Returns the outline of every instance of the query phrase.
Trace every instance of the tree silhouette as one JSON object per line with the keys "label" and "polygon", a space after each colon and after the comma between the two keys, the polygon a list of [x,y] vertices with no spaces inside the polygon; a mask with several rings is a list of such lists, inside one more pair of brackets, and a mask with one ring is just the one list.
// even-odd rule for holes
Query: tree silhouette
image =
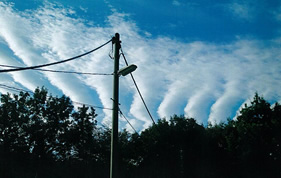
{"label": "tree silhouette", "polygon": [[[207,178],[242,177],[248,178],[253,177],[260,178],[267,177],[271,178],[280,177],[281,169],[281,106],[277,103],[272,106],[256,93],[249,106],[245,104],[236,120],[229,120],[225,123],[206,127],[198,124],[195,119],[174,115],[169,120],[159,119],[157,123],[139,133],[132,134],[125,130],[119,131],[119,145],[120,151],[119,170],[121,177],[132,178],[163,178],[180,177]],[[58,97],[48,96],[48,91],[44,88],[37,88],[33,95],[21,92],[19,95],[1,94],[0,117],[0,177],[109,177],[109,172],[111,129],[97,126],[95,109],[83,106],[74,109],[70,99],[65,96]]]}
{"label": "tree silhouette", "polygon": [[25,173],[18,171],[13,171],[14,169],[19,168],[24,164],[31,166],[30,173],[37,176],[42,176],[46,174],[48,167],[54,165],[57,161],[93,159],[95,151],[89,149],[94,149],[93,142],[93,135],[96,124],[95,120],[96,114],[93,108],[88,112],[89,108],[84,106],[75,111],[73,106],[69,98],[64,96],[60,97],[47,96],[48,91],[44,88],[41,89],[37,88],[32,97],[27,93],[22,92],[18,95],[9,95],[11,94],[1,95],[0,118],[0,140],[1,162],[5,162],[5,165],[1,165],[1,173],[4,177],[8,175],[14,177],[25,175]]}
{"label": "tree silhouette", "polygon": [[279,111],[279,104],[276,104],[272,110],[270,104],[261,97],[256,93],[252,102],[250,106],[245,105],[241,111],[239,116],[237,117],[237,121],[233,121],[229,122],[226,128],[227,132],[226,137],[228,144],[228,149],[239,164],[240,173],[247,177],[277,177],[280,173],[280,152],[281,134],[280,130],[281,116]]}

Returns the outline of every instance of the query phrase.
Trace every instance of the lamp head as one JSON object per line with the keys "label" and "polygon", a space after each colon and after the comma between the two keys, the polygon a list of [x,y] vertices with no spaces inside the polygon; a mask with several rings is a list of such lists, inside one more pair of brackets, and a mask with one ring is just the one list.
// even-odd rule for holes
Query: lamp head
{"label": "lamp head", "polygon": [[137,68],[137,66],[133,64],[130,65],[120,69],[118,72],[119,77],[120,75],[125,76],[130,73],[136,70]]}

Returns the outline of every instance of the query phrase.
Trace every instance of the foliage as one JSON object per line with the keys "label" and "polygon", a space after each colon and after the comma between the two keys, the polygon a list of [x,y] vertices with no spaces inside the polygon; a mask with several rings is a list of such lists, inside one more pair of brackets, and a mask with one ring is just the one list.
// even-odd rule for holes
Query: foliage
{"label": "foliage", "polygon": [[75,161],[88,159],[90,152],[96,152],[90,149],[94,149],[93,135],[96,125],[95,118],[96,116],[94,108],[88,113],[88,108],[84,106],[75,111],[73,105],[68,97],[63,96],[59,98],[51,96],[47,96],[47,91],[44,87],[41,90],[37,88],[32,97],[27,93],[22,93],[12,96],[9,94],[1,95],[0,118],[0,150],[1,162],[6,164],[1,166],[1,172],[3,177],[16,177],[20,173],[24,173],[20,171],[14,172],[12,171],[18,168],[25,164],[32,166],[30,173],[26,177],[44,174],[42,171],[47,169],[45,163],[50,165],[56,162]]}
{"label": "foliage", "polygon": [[[228,120],[228,122],[206,127],[198,124],[195,119],[175,115],[168,120],[160,118],[156,124],[139,133],[132,134],[124,130],[119,133],[119,176],[129,178],[143,178],[198,177],[210,178],[237,177],[279,177],[281,172],[281,107],[277,102],[273,107],[261,97],[257,93],[249,106],[245,105],[236,120]],[[108,177],[109,173],[111,129],[98,127],[95,110],[84,106],[75,110],[69,98],[64,96],[60,97],[49,96],[46,88],[36,89],[34,94],[22,93],[18,95],[2,94],[0,109],[0,177]]]}

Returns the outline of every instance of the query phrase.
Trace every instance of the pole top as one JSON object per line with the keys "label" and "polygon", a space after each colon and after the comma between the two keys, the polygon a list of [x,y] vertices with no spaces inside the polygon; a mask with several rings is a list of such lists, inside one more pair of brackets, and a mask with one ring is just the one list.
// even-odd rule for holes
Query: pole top
{"label": "pole top", "polygon": [[122,48],[121,47],[120,43],[121,45],[120,37],[119,33],[115,33],[115,35],[112,39],[112,44],[117,44],[118,45],[118,49]]}

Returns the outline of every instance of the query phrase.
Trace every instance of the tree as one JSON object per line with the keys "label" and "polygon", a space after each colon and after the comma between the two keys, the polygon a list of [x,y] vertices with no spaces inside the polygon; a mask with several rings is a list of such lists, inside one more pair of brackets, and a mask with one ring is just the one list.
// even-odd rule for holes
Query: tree
{"label": "tree", "polygon": [[[218,178],[229,177],[233,178],[238,177],[278,177],[281,172],[281,106],[277,103],[273,106],[256,94],[250,105],[243,108],[236,120],[228,120],[228,122],[217,125],[205,127],[196,123],[195,119],[175,115],[168,120],[160,118],[157,123],[140,133],[131,134],[125,130],[119,132],[120,159],[119,166],[122,177],[146,178],[193,177]],[[109,177],[109,172],[111,129],[97,126],[95,109],[84,106],[75,109],[67,96],[57,97],[49,96],[45,88],[37,88],[33,95],[22,92],[18,95],[2,94],[0,109],[0,177]]]}
{"label": "tree", "polygon": [[[96,153],[94,142],[94,132],[96,128],[95,114],[95,110],[84,106],[75,110],[69,98],[64,96],[58,97],[48,96],[48,91],[44,88],[41,89],[37,88],[33,95],[21,92],[19,95],[1,94],[0,117],[0,161],[5,163],[1,169],[1,173],[4,177],[8,176],[17,177],[24,175],[27,177],[42,176],[48,177],[46,173],[53,175],[57,174],[58,169],[54,169],[60,162],[64,162],[70,160],[84,160],[93,161]],[[14,169],[19,169],[23,171],[14,171]],[[29,171],[22,169],[27,167]],[[53,171],[46,171],[48,169]]]}
{"label": "tree", "polygon": [[73,154],[82,160],[89,160],[93,159],[96,155],[92,154],[97,150],[94,150],[95,145],[94,142],[94,131],[96,124],[95,118],[96,116],[94,108],[91,108],[90,112],[88,112],[88,107],[82,106],[84,107],[79,107],[77,112],[72,113],[72,119],[73,119],[71,123],[70,132],[71,142],[70,142],[73,146]]}
{"label": "tree", "polygon": [[234,161],[237,166],[237,170],[241,174],[238,176],[251,177],[277,177],[280,173],[280,147],[281,141],[280,134],[281,136],[280,128],[281,118],[279,104],[276,104],[273,109],[267,101],[256,93],[252,102],[250,106],[245,105],[241,111],[239,116],[237,117],[237,121],[233,121],[229,122],[225,129],[226,133],[225,135],[228,145],[228,149],[231,154]]}
{"label": "tree", "polygon": [[164,119],[160,119],[156,125],[154,125],[142,132],[136,143],[138,143],[140,148],[138,149],[140,153],[138,164],[139,172],[137,173],[138,177],[185,177],[189,176],[194,177],[199,177],[202,173],[198,174],[198,170],[200,170],[203,165],[200,160],[204,157],[204,153],[205,133],[204,127],[197,124],[195,120],[191,118],[186,118],[183,116],[177,116],[175,115],[168,121]]}

